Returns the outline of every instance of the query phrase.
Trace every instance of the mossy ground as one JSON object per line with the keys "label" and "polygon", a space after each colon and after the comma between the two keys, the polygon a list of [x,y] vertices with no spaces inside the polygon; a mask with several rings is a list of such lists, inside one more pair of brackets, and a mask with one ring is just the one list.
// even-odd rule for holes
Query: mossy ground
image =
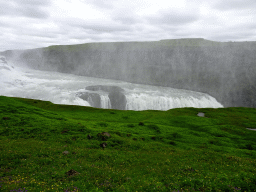
{"label": "mossy ground", "polygon": [[[256,131],[246,130],[247,127],[256,128],[256,108],[221,108],[217,109],[205,108],[201,109],[193,108],[172,109],[168,111],[126,111],[99,109],[78,106],[56,105],[49,102],[29,99],[13,98],[0,96],[0,190],[7,191],[137,191],[256,191]],[[102,132],[109,132],[112,136],[105,141],[96,135]],[[72,169],[79,173],[70,176],[66,173]],[[197,112],[204,112],[206,117],[198,117]],[[107,143],[105,150],[99,145],[103,142]],[[87,138],[89,133],[93,138]]]}

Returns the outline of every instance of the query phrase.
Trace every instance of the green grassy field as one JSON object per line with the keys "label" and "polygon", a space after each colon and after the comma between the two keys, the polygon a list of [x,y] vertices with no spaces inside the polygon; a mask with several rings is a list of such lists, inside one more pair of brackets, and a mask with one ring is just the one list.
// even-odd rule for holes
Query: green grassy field
{"label": "green grassy field", "polygon": [[[0,191],[24,192],[29,191],[35,192],[40,191],[63,191],[67,192],[84,191],[208,191],[256,191],[256,132],[245,128],[256,128],[256,108],[221,108],[217,109],[205,108],[201,109],[193,108],[172,109],[168,111],[126,111],[99,109],[78,106],[56,105],[49,102],[29,99],[13,98],[0,96]],[[205,112],[205,117],[196,116],[198,112]],[[99,134],[103,132],[108,132],[110,136]],[[107,144],[106,148],[101,147],[102,142]],[[89,133],[92,138],[87,138]]]}

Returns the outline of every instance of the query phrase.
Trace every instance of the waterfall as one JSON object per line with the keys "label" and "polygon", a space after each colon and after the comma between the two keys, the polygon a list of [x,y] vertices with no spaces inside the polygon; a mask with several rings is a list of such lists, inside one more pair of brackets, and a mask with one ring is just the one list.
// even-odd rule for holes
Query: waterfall
{"label": "waterfall", "polygon": [[127,101],[126,110],[136,110],[136,111],[152,109],[150,110],[168,110],[174,108],[192,107],[197,108],[213,108],[224,107],[219,103],[217,102],[215,98],[212,97],[207,95],[200,96],[182,96],[178,97],[150,95],[146,94],[133,93],[133,94],[126,95]]}
{"label": "waterfall", "polygon": [[56,72],[47,72],[27,68],[23,68],[18,66],[12,67],[12,63],[7,63],[4,57],[0,57],[0,95],[45,100],[58,104],[89,106],[97,108],[128,110],[134,110],[138,111],[143,110],[168,110],[174,108],[192,107],[197,108],[215,108],[224,107],[208,94],[186,90],[138,84],[134,84],[125,82],[87,77],[79,76],[68,74],[64,74]]}
{"label": "waterfall", "polygon": [[100,95],[101,101],[101,108],[107,109],[111,109],[111,103],[109,98],[108,95]]}

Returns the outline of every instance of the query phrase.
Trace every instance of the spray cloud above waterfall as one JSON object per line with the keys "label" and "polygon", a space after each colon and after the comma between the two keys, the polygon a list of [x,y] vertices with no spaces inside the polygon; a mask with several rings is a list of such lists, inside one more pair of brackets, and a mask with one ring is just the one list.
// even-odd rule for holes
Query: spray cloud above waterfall
{"label": "spray cloud above waterfall", "polygon": [[182,0],[178,1],[172,0],[167,1],[163,0],[156,1],[152,0],[137,0],[126,1],[122,0],[118,1],[112,0],[107,1],[99,0],[46,0],[42,1],[36,0],[9,0],[0,2],[1,11],[0,16],[0,29],[1,33],[0,38],[1,44],[0,51],[19,49],[29,49],[54,45],[78,44],[92,42],[109,42],[132,41],[156,41],[162,39],[194,38],[197,37],[217,41],[256,41],[256,26],[254,21],[256,20],[256,8],[254,0],[238,0],[228,1],[214,0],[210,1],[196,0]]}
{"label": "spray cloud above waterfall", "polygon": [[27,50],[15,50],[2,52],[10,63],[20,66],[25,65],[29,68],[45,71],[52,71],[90,77],[119,80],[128,82],[182,89],[206,93],[212,96],[225,107],[256,107],[256,101],[255,97],[256,91],[255,80],[256,69],[255,65],[256,59],[256,42],[221,42],[211,41],[200,38],[189,38],[187,39],[175,39],[147,42],[132,42],[90,43],[75,45],[70,45],[52,46],[44,48]]}
{"label": "spray cloud above waterfall", "polygon": [[26,68],[14,67],[9,64],[2,55],[0,58],[0,95],[37,99],[49,101],[58,104],[63,104],[87,106],[102,108],[128,110],[145,110],[149,109],[160,110],[167,110],[172,108],[189,107],[195,107],[199,108],[209,107],[218,108],[223,106],[212,97],[206,94],[185,90],[180,90],[169,88],[164,88],[153,86],[134,84],[120,81],[99,79],[95,78],[78,76],[74,75],[55,72],[47,72]]}

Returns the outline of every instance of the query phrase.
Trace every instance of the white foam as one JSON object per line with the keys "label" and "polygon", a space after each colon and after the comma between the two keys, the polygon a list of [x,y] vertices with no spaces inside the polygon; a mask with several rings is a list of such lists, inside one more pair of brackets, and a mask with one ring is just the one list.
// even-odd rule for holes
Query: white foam
{"label": "white foam", "polygon": [[201,94],[192,96],[184,94],[183,96],[171,96],[173,95],[165,96],[159,96],[147,94],[139,93],[133,93],[126,96],[127,100],[126,110],[146,110],[150,109],[155,110],[168,110],[174,108],[192,107],[197,108],[217,108],[224,107],[219,103],[217,102],[215,98],[211,97],[212,96],[204,95],[202,96]]}

